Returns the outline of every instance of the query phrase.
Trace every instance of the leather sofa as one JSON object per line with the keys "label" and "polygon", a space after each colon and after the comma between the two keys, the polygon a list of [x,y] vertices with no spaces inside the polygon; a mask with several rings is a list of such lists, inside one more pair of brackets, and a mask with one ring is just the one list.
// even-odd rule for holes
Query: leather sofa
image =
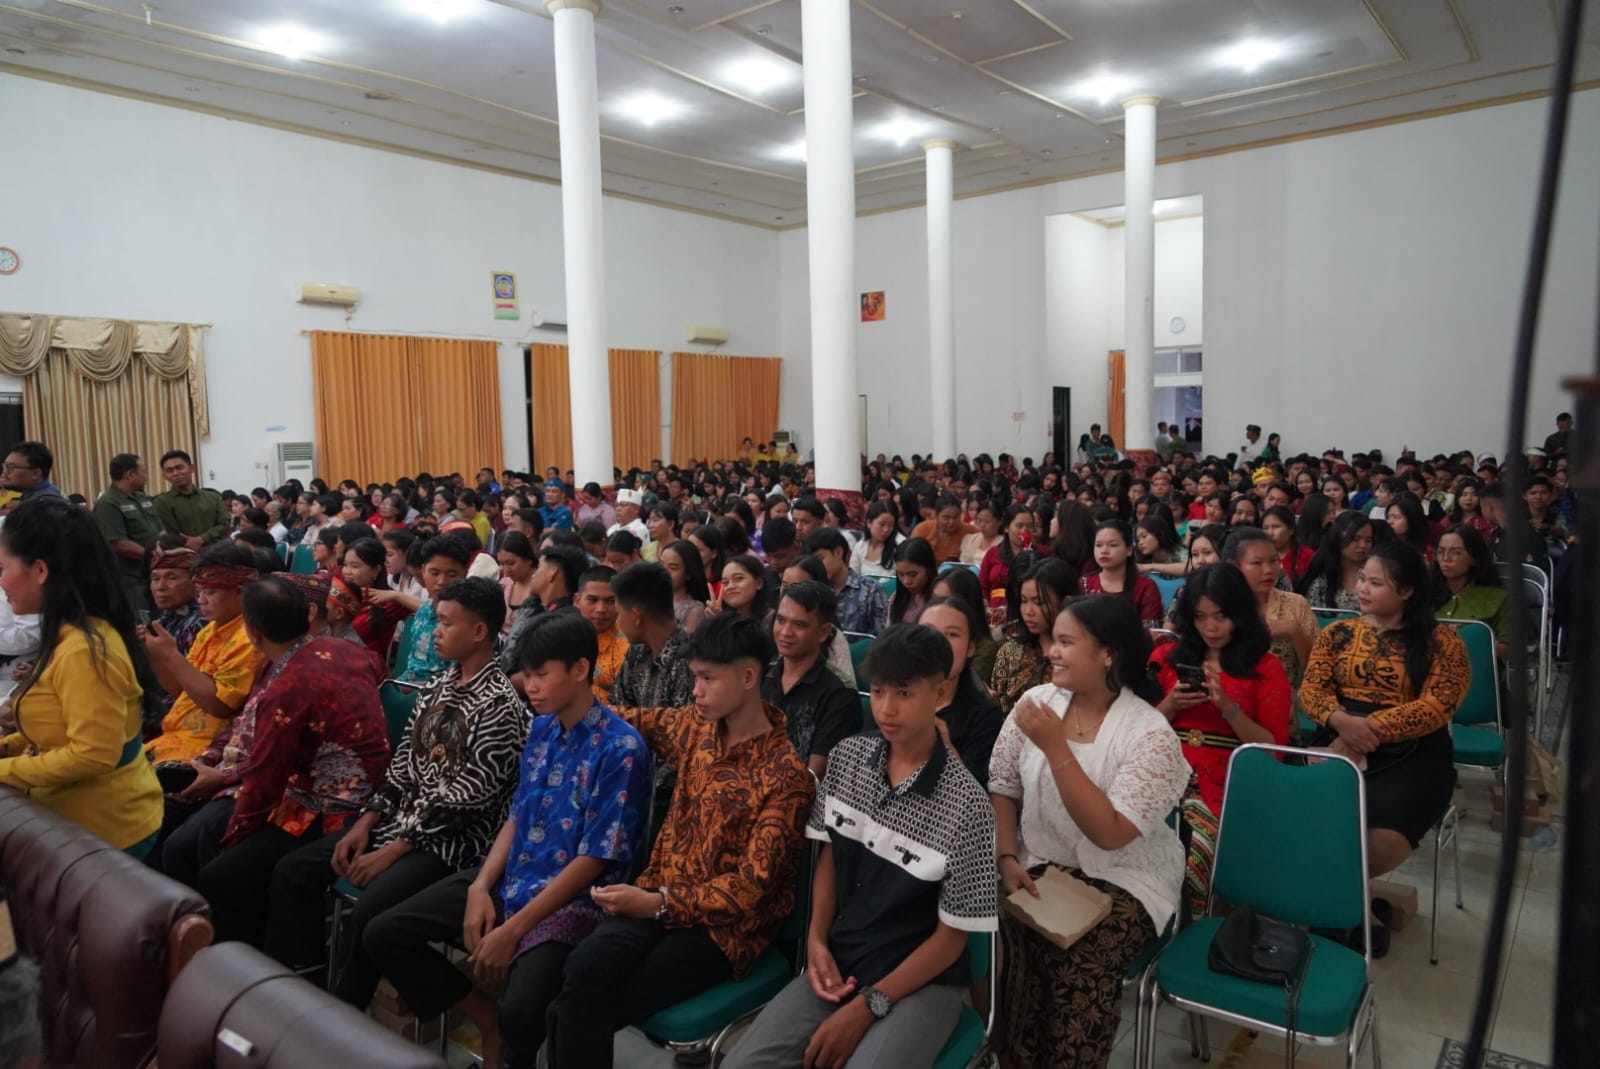
{"label": "leather sofa", "polygon": [[207,905],[197,893],[155,872],[80,827],[7,788],[0,788],[0,883],[6,887],[18,947],[38,964],[41,974],[41,1008],[46,1035],[44,1065],[53,1069],[132,1069],[147,1064],[155,1047],[158,1021],[170,984],[196,951],[213,939]]}
{"label": "leather sofa", "polygon": [[447,1065],[435,1053],[406,1041],[247,945],[230,941],[200,950],[173,986],[160,1019],[157,1060],[160,1069],[444,1069]]}

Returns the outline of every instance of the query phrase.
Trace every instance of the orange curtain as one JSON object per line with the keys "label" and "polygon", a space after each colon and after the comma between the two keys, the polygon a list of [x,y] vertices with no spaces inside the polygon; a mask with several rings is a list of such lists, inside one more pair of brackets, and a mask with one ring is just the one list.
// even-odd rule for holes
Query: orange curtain
{"label": "orange curtain", "polygon": [[[744,438],[749,437],[756,442],[770,441],[778,427],[782,361],[778,358],[731,357],[734,397],[733,449],[737,449]],[[720,454],[724,457],[736,456],[736,452]]]}
{"label": "orange curtain", "polygon": [[734,419],[734,384],[728,360],[720,357],[679,352],[673,354],[672,450],[675,462],[682,465],[693,459],[721,459],[734,457],[739,442]]}
{"label": "orange curtain", "polygon": [[350,478],[362,483],[387,481],[422,471],[468,473],[486,465],[499,471],[503,455],[495,342],[347,333],[312,332],[312,364],[319,474],[329,481]]}
{"label": "orange curtain", "polygon": [[412,410],[420,415],[418,431],[420,453],[417,470],[438,473],[460,472],[469,477],[479,468],[488,466],[497,473],[502,469],[503,446],[498,377],[497,343],[490,341],[414,337],[410,339],[417,401]]}
{"label": "orange curtain", "polygon": [[659,352],[652,350],[611,349],[609,353],[609,371],[613,448],[613,464],[624,471],[635,467],[647,469],[651,461],[661,457],[661,402]]}
{"label": "orange curtain", "polygon": [[533,429],[534,470],[539,471],[553,466],[565,473],[573,464],[568,348],[563,345],[535,344],[529,348],[530,379],[532,386],[531,413]]}
{"label": "orange curtain", "polygon": [[361,483],[391,481],[399,476],[418,473],[418,419],[413,403],[414,390],[407,337],[325,332],[312,333],[312,367],[318,471],[330,484],[348,477]]}
{"label": "orange curtain", "polygon": [[1119,451],[1125,448],[1124,428],[1125,414],[1125,390],[1126,376],[1124,351],[1118,350],[1109,352],[1108,411],[1108,432]]}

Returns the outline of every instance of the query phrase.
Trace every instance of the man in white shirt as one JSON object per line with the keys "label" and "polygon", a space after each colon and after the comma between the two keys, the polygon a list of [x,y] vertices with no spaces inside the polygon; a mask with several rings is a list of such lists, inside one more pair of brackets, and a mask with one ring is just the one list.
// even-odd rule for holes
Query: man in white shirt
{"label": "man in white shirt", "polygon": [[643,493],[637,490],[625,488],[617,491],[615,506],[616,521],[607,530],[607,537],[619,530],[626,530],[635,535],[643,543],[650,541],[647,527],[639,518],[640,509],[643,502]]}
{"label": "man in white shirt", "polygon": [[1246,442],[1239,448],[1238,455],[1240,465],[1254,464],[1261,451],[1262,447],[1259,442],[1261,434],[1261,428],[1257,425],[1251,424],[1246,427]]}

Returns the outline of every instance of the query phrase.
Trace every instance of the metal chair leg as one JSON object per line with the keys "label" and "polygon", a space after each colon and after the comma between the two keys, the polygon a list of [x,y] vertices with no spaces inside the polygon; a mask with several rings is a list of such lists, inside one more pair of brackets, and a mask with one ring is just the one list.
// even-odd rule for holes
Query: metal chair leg
{"label": "metal chair leg", "polygon": [[1209,1041],[1207,1021],[1203,1014],[1194,1016],[1199,1035],[1200,1057],[1203,1062],[1210,1062],[1212,1055]]}
{"label": "metal chair leg", "polygon": [[1455,905],[1458,910],[1464,909],[1464,901],[1462,887],[1460,853],[1459,812],[1456,812],[1453,821],[1452,848],[1455,888]]}
{"label": "metal chair leg", "polygon": [[1432,902],[1430,922],[1430,964],[1438,965],[1437,939],[1441,852],[1442,845],[1450,815],[1448,810],[1435,828],[1435,837],[1432,880]]}
{"label": "metal chair leg", "polygon": [[1376,997],[1374,997],[1371,1007],[1370,1018],[1370,1027],[1369,1031],[1373,1063],[1373,1069],[1382,1069],[1381,1057],[1379,1041],[1378,1012]]}
{"label": "metal chair leg", "polygon": [[334,894],[332,900],[326,975],[326,987],[330,993],[337,987],[343,937],[343,920],[347,904],[342,895]]}

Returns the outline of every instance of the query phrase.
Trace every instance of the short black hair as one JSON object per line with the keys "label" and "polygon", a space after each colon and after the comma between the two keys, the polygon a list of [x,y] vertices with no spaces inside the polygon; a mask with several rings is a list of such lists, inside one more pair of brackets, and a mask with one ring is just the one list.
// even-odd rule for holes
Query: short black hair
{"label": "short black hair", "polygon": [[799,568],[809,577],[809,581],[813,581],[827,585],[827,574],[825,566],[813,556],[800,556],[785,566],[785,571],[791,568]]}
{"label": "short black hair", "polygon": [[595,664],[599,656],[597,635],[593,627],[578,613],[569,608],[535,616],[520,636],[515,653],[517,666],[526,670],[537,668],[551,661],[556,661],[569,668],[582,659],[586,659],[589,666],[588,679],[593,680]]}
{"label": "short black hair", "polygon": [[797,511],[806,513],[815,517],[820,521],[826,519],[826,510],[822,503],[815,497],[805,497],[791,504],[791,514]]}
{"label": "short black hair", "polygon": [[765,552],[770,553],[776,550],[783,550],[793,547],[796,543],[796,530],[793,521],[785,517],[776,517],[766,520],[762,527],[762,545]]}
{"label": "short black hair", "polygon": [[476,509],[481,507],[481,500],[478,494],[474,490],[465,488],[455,493],[455,501],[457,505],[467,504]]}
{"label": "short black hair", "polygon": [[580,541],[586,544],[595,543],[603,543],[606,538],[606,530],[604,525],[597,521],[588,521],[578,527],[578,534]]}
{"label": "short black hair", "polygon": [[747,614],[726,612],[705,619],[694,631],[687,646],[687,659],[722,665],[732,665],[744,660],[753,660],[764,667],[774,657],[774,647],[769,632],[764,623]]}
{"label": "short black hair", "polygon": [[780,600],[786,599],[791,600],[810,613],[816,614],[822,623],[832,625],[837,623],[838,600],[834,591],[827,584],[813,580],[790,584],[783,589]]}
{"label": "short black hair", "polygon": [[588,568],[582,572],[572,592],[576,593],[592,583],[604,583],[609,586],[612,579],[618,574],[616,570],[606,565],[596,565]]}
{"label": "short black hair", "polygon": [[621,553],[630,557],[636,555],[642,549],[642,542],[636,535],[626,529],[618,529],[609,536],[606,547],[608,551]]}
{"label": "short black hair", "polygon": [[[242,590],[242,614],[247,626],[271,642],[278,644],[291,643],[309,632],[308,602],[304,594],[296,584],[278,574],[251,581]],[[248,554],[248,547],[237,547]]]}
{"label": "short black hair", "polygon": [[192,567],[193,571],[197,572],[202,568],[210,566],[242,567],[255,567],[255,560],[251,546],[237,544],[236,540],[222,540],[203,547],[196,555]]}
{"label": "short black hair", "polygon": [[242,518],[247,520],[256,528],[265,530],[271,526],[270,518],[264,509],[252,506],[243,510]]}
{"label": "short black hair", "polygon": [[672,578],[663,565],[656,562],[638,562],[627,567],[612,580],[612,587],[622,608],[632,610],[636,609],[655,621],[674,618]]}
{"label": "short black hair", "polygon": [[180,449],[172,449],[164,453],[160,459],[160,466],[164,467],[169,460],[176,459],[180,459],[186,463],[192,465],[193,463],[191,456],[185,451]]}
{"label": "short black hair", "polygon": [[825,550],[829,551],[844,550],[846,562],[850,559],[850,543],[838,528],[830,527],[819,527],[811,532],[805,540],[805,553],[812,554]]}
{"label": "short black hair", "polygon": [[497,583],[485,578],[468,577],[447,583],[436,598],[440,602],[449,601],[459,605],[485,625],[490,639],[499,634],[504,623],[506,608],[504,593]]}
{"label": "short black hair", "polygon": [[435,557],[445,557],[465,567],[470,567],[478,549],[475,538],[470,544],[458,536],[458,532],[449,532],[430,539],[423,544],[421,559],[423,563]]}
{"label": "short black hair", "polygon": [[23,441],[11,447],[8,453],[22,456],[30,466],[41,470],[43,478],[48,479],[53,467],[53,455],[49,449],[44,443],[36,441]]}
{"label": "short black hair", "polygon": [[244,544],[268,551],[272,559],[280,567],[268,568],[261,567],[262,558],[258,556],[255,562],[258,571],[262,572],[282,570],[282,561],[276,551],[276,542],[268,531],[258,528],[241,529],[232,540],[236,544]]}
{"label": "short black hair", "polygon": [[902,686],[915,681],[929,679],[942,680],[948,677],[953,664],[954,654],[949,642],[943,634],[929,627],[906,623],[897,623],[885,630],[871,645],[862,666],[863,674],[877,684],[888,686]]}
{"label": "short black hair", "polygon": [[109,474],[112,482],[116,482],[137,469],[140,463],[140,459],[138,455],[130,453],[121,453],[112,457],[109,464]]}
{"label": "short black hair", "polygon": [[544,546],[540,551],[539,558],[541,564],[547,561],[554,562],[559,569],[568,595],[576,594],[579,579],[588,563],[588,557],[582,551],[568,546],[552,543]]}

